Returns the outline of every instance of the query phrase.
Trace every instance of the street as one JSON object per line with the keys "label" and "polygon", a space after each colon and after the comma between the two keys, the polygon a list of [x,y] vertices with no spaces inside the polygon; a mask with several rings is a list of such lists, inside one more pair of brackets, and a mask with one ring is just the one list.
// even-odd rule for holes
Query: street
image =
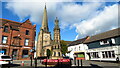
{"label": "street", "polygon": [[[78,66],[77,62],[76,65],[75,65],[73,61],[71,61],[72,63],[71,68],[116,68],[120,68],[120,63],[110,62],[105,62],[95,61],[91,61],[83,60],[82,63],[83,64],[82,67],[81,67],[81,63],[79,63],[79,67]],[[35,68],[34,60],[32,63],[32,66],[29,65],[31,65],[31,61],[30,60],[26,60],[25,62],[25,59],[23,64],[22,61],[23,60],[15,60],[14,59],[13,64],[9,65],[3,65],[3,67],[1,68]],[[49,68],[64,68],[67,66],[65,65],[60,65],[55,67],[51,66],[53,67],[50,66],[46,66]],[[38,63],[36,68],[46,68],[44,64],[43,66],[40,62],[41,61],[36,62]],[[70,68],[70,67],[69,66],[69,68]]]}

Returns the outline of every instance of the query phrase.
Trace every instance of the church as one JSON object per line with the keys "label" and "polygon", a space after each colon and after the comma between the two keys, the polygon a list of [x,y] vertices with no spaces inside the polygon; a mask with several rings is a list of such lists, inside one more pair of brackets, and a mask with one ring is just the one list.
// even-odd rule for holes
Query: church
{"label": "church", "polygon": [[[62,58],[61,48],[60,43],[60,34],[59,21],[57,17],[56,18],[54,24],[54,31],[53,29],[54,33],[54,37],[52,41],[51,34],[50,30],[49,32],[48,24],[47,9],[45,4],[44,12],[43,13],[42,26],[41,25],[40,31],[38,35],[37,43],[36,50],[36,57],[39,57],[46,56],[50,55],[50,59],[55,59]],[[49,51],[50,54],[48,54]]]}

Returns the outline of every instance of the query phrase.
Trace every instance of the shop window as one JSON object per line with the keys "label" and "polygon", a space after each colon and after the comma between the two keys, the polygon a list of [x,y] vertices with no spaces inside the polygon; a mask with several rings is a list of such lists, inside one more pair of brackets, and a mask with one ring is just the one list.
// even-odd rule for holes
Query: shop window
{"label": "shop window", "polygon": [[115,59],[115,55],[114,51],[111,51],[113,59],[114,57]]}
{"label": "shop window", "polygon": [[29,30],[26,30],[26,35],[29,35]]}
{"label": "shop window", "polygon": [[25,39],[25,44],[23,45],[28,46],[29,44],[29,39]]}
{"label": "shop window", "polygon": [[105,57],[105,52],[102,52],[102,55],[104,59]]}
{"label": "shop window", "polygon": [[111,51],[108,51],[108,54],[109,58],[113,58],[112,57]]}
{"label": "shop window", "polygon": [[7,36],[3,36],[2,39],[2,43],[4,44],[8,43],[7,42],[8,37]]}
{"label": "shop window", "polygon": [[108,54],[107,51],[105,52],[106,58],[108,58]]}
{"label": "shop window", "polygon": [[103,59],[104,58],[115,58],[115,54],[114,51],[104,51],[106,52],[102,52]]}
{"label": "shop window", "polygon": [[99,58],[98,52],[93,52],[92,55],[93,58]]}
{"label": "shop window", "polygon": [[5,26],[4,28],[4,32],[8,32],[8,26]]}
{"label": "shop window", "polygon": [[6,52],[7,50],[6,49],[2,49],[2,50],[6,56]]}
{"label": "shop window", "polygon": [[23,50],[22,55],[23,58],[29,57],[28,54],[28,50]]}

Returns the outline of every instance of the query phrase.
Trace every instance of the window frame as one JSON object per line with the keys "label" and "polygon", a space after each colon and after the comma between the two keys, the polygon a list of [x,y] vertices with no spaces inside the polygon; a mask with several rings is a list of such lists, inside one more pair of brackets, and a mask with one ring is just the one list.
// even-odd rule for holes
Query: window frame
{"label": "window frame", "polygon": [[[8,36],[2,36],[2,44],[7,44],[8,42]],[[7,43],[3,43],[4,37],[7,37],[6,42]]]}
{"label": "window frame", "polygon": [[[4,26],[4,28],[3,32],[9,32],[9,27],[8,27],[9,26]],[[7,29],[6,31],[6,27],[7,27]]]}
{"label": "window frame", "polygon": [[28,30],[26,30],[25,35],[30,35],[30,31]]}
{"label": "window frame", "polygon": [[[29,39],[27,38],[25,38],[24,44],[25,46],[29,46]],[[28,42],[25,41],[28,40]],[[26,45],[27,42],[28,45]]]}

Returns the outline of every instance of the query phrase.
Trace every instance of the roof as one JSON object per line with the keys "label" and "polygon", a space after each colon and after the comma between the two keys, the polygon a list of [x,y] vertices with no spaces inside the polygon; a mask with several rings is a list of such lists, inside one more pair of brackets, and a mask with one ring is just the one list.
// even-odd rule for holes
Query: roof
{"label": "roof", "polygon": [[94,41],[98,41],[98,40],[110,38],[120,36],[120,28],[116,28],[118,29],[115,29],[102,33],[92,36],[88,39],[86,39],[84,43],[89,43]]}
{"label": "roof", "polygon": [[32,25],[29,19],[22,23],[10,20],[6,19],[0,18],[0,24],[1,22],[3,27],[6,23],[10,23],[9,24],[11,28],[11,29],[15,30],[19,30],[19,28],[22,24],[27,23],[31,25]]}
{"label": "roof", "polygon": [[80,39],[74,41],[69,44],[68,46],[73,46],[78,44],[82,44],[88,37],[87,35],[87,37]]}

